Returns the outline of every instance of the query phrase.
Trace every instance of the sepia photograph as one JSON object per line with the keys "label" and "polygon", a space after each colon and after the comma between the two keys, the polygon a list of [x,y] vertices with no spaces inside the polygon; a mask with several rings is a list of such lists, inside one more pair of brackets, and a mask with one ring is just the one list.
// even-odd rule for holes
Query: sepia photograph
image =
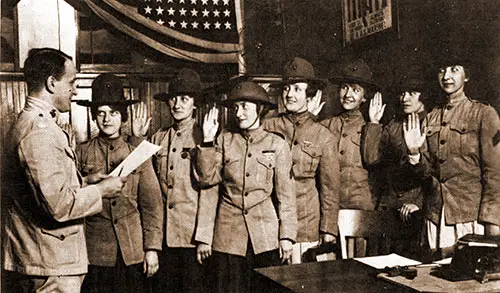
{"label": "sepia photograph", "polygon": [[103,293],[204,292],[500,292],[500,10],[500,1],[432,0],[0,0],[0,209],[1,293]]}

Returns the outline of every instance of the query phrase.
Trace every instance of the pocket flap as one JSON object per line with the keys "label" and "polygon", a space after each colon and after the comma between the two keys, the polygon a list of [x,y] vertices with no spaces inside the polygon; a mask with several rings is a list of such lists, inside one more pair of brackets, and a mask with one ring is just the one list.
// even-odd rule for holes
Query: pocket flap
{"label": "pocket flap", "polygon": [[432,136],[438,132],[439,132],[440,128],[440,126],[428,126],[426,127],[425,128],[425,132],[426,136]]}
{"label": "pocket flap", "polygon": [[66,227],[54,229],[47,229],[41,228],[41,232],[44,234],[49,235],[58,239],[62,241],[64,241],[66,237],[76,234],[80,231],[81,227],[80,225],[72,225]]}
{"label": "pocket flap", "polygon": [[475,125],[472,125],[468,123],[463,123],[463,122],[461,123],[454,123],[450,125],[450,128],[460,133],[466,133],[476,131],[476,129],[477,129]]}
{"label": "pocket flap", "polygon": [[257,157],[257,161],[262,165],[269,169],[270,169],[274,168],[276,164],[275,160],[274,155],[264,155]]}
{"label": "pocket flap", "polygon": [[306,153],[312,157],[317,157],[321,155],[320,148],[314,145],[310,144],[303,144],[301,147],[302,151]]}

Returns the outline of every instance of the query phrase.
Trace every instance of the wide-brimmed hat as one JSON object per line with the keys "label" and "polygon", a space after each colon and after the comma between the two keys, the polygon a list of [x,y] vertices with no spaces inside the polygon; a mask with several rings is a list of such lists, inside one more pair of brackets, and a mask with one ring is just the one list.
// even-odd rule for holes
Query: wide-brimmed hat
{"label": "wide-brimmed hat", "polygon": [[397,83],[397,91],[414,91],[423,92],[427,90],[428,90],[428,82],[424,76],[423,75],[421,76],[417,74],[409,74],[405,75],[402,75],[400,79]]}
{"label": "wide-brimmed hat", "polygon": [[221,101],[221,104],[227,107],[235,102],[240,101],[247,101],[255,103],[265,104],[272,107],[276,106],[274,102],[270,99],[268,94],[264,88],[258,84],[251,81],[243,81],[236,84],[231,90],[228,94],[226,100]]}
{"label": "wide-brimmed hat", "polygon": [[84,100],[77,101],[78,105],[89,107],[97,107],[103,105],[123,105],[127,106],[139,102],[138,100],[127,100],[124,95],[122,82],[120,78],[110,73],[99,74],[92,83],[92,101]]}
{"label": "wide-brimmed hat", "polygon": [[305,82],[320,89],[324,88],[328,82],[324,79],[316,77],[313,65],[309,62],[302,58],[296,57],[291,60],[285,63],[282,75],[282,81],[276,84],[275,86],[282,86],[295,83],[301,82]]}
{"label": "wide-brimmed hat", "polygon": [[375,90],[379,90],[379,86],[378,86],[373,78],[373,74],[368,64],[362,59],[358,59],[346,62],[340,69],[339,74],[332,77],[328,79],[334,83],[356,83],[366,87],[369,87]]}
{"label": "wide-brimmed hat", "polygon": [[169,83],[168,92],[158,94],[154,96],[155,99],[165,101],[172,97],[182,95],[187,95],[192,97],[196,99],[201,97],[203,88],[200,76],[196,71],[189,68],[181,68],[175,76]]}

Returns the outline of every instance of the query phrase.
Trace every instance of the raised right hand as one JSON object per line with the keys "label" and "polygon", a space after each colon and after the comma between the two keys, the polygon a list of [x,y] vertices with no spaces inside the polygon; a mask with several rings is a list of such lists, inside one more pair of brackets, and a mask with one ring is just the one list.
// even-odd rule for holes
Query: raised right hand
{"label": "raised right hand", "polygon": [[218,117],[218,110],[215,106],[211,109],[210,109],[209,113],[204,116],[203,131],[204,138],[204,142],[210,142],[214,141],[219,126]]}
{"label": "raised right hand", "polygon": [[117,197],[121,191],[125,182],[127,181],[127,177],[109,177],[104,179],[96,185],[100,190],[103,198],[110,198]]}
{"label": "raised right hand", "polygon": [[370,101],[369,110],[369,114],[370,122],[373,123],[378,124],[383,116],[386,105],[387,104],[382,104],[382,96],[380,92],[377,92],[374,96]]}
{"label": "raised right hand", "polygon": [[422,134],[419,117],[417,113],[412,113],[408,115],[408,121],[404,121],[403,124],[404,137],[409,153],[413,155],[419,154],[419,149],[423,146],[426,137],[425,134]]}

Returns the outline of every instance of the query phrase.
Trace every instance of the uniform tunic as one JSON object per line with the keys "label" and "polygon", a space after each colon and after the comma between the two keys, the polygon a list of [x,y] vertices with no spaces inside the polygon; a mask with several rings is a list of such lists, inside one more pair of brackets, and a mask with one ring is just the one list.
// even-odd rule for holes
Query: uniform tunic
{"label": "uniform tunic", "polygon": [[68,136],[55,122],[58,112],[49,104],[37,98],[28,97],[24,108],[12,128],[7,150],[10,154],[6,157],[13,161],[7,169],[12,175],[11,180],[1,181],[6,184],[5,204],[2,208],[6,210],[4,221],[5,233],[2,237],[4,257],[3,268],[10,271],[16,271],[23,274],[44,276],[55,275],[77,275],[86,273],[88,262],[83,223],[83,218],[101,211],[102,207],[101,194],[96,186],[81,187],[82,180],[77,171],[74,153],[68,142]]}
{"label": "uniform tunic", "polygon": [[198,241],[210,245],[212,241],[218,195],[218,186],[201,189],[192,171],[192,163],[196,146],[202,142],[202,131],[194,119],[190,119],[177,122],[171,127],[158,131],[151,139],[154,144],[161,145],[162,149],[154,156],[153,161],[157,177],[161,187],[165,206],[165,247],[160,259],[160,268],[158,276],[158,288],[154,291],[185,292],[201,292],[206,291],[204,281],[206,277],[205,268],[196,261],[197,252],[196,247]]}
{"label": "uniform tunic", "polygon": [[158,131],[151,139],[154,144],[163,146],[161,150],[154,156],[153,161],[163,195],[166,207],[165,212],[165,221],[166,225],[165,242],[168,247],[177,247],[194,248],[197,241],[212,245],[213,225],[215,217],[215,203],[218,197],[218,188],[201,189],[196,182],[191,169],[193,156],[197,145],[202,142],[202,131],[193,118],[189,120],[177,123],[167,129]]}
{"label": "uniform tunic", "polygon": [[[421,209],[423,208],[424,188],[425,179],[420,176],[416,176],[407,165],[407,154],[408,150],[404,139],[402,119],[394,118],[384,127],[380,124],[369,123],[365,125],[363,136],[364,143],[362,145],[364,162],[369,166],[380,165],[384,167],[387,175],[386,182],[388,185],[385,190],[388,191],[382,195],[380,204],[381,208],[397,209],[401,208],[404,204],[415,204]],[[427,113],[427,111],[419,114],[422,122]]]}
{"label": "uniform tunic", "polygon": [[264,129],[284,135],[292,156],[292,174],[295,179],[298,223],[297,242],[310,242],[319,241],[319,233],[328,233],[337,236],[338,226],[339,190],[340,184],[339,165],[334,137],[324,126],[314,121],[309,113],[305,112],[301,114],[284,114],[278,117],[263,120]]}
{"label": "uniform tunic", "polygon": [[499,212],[500,208],[500,120],[495,110],[490,106],[464,97],[460,100],[434,109],[427,115],[423,128],[427,137],[422,152],[421,163],[416,165],[417,169],[425,174],[432,176],[436,191],[429,200],[427,218],[438,225],[441,211],[444,207],[444,218],[447,225],[477,221],[484,223],[500,224]]}
{"label": "uniform tunic", "polygon": [[295,242],[297,231],[297,221],[293,178],[291,174],[291,161],[289,149],[285,141],[277,135],[264,131],[262,127],[255,130],[241,132],[222,132],[217,139],[216,147],[198,147],[197,171],[200,177],[201,182],[208,185],[221,184],[221,194],[218,204],[213,241],[213,250],[223,253],[244,256],[247,252],[247,243],[251,245],[254,253],[259,254],[279,248],[279,240],[284,238]]}
{"label": "uniform tunic", "polygon": [[340,174],[340,208],[345,209],[352,209],[373,210],[374,206],[373,189],[370,183],[369,173],[362,160],[361,147],[361,140],[362,128],[366,123],[360,111],[346,111],[339,115],[323,121],[321,123],[330,129],[336,139],[334,143],[338,150],[337,155],[339,156]]}
{"label": "uniform tunic", "polygon": [[[162,209],[161,192],[152,167],[151,161],[149,159],[128,176],[125,184],[118,197],[103,199],[103,210],[99,214],[86,218],[86,230],[87,246],[90,264],[97,266],[111,267],[116,265],[118,252],[126,265],[142,263],[145,251],[150,250],[161,250],[163,213]],[[109,173],[115,168],[132,152],[135,147],[126,142],[123,137],[108,139],[98,137],[77,146],[77,153],[80,171],[86,175],[98,172]]]}

